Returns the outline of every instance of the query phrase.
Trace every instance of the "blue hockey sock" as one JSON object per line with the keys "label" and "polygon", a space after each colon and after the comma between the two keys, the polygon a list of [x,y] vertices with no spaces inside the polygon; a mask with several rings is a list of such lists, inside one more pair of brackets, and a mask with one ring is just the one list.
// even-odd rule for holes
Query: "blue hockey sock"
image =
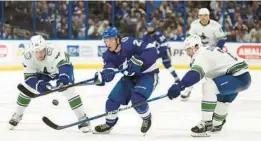
{"label": "blue hockey sock", "polygon": [[[106,112],[110,112],[116,110],[120,107],[120,104],[118,104],[113,101],[109,99],[106,101]],[[111,114],[106,116],[106,124],[108,124],[110,126],[114,126],[116,123],[118,119],[117,114],[116,112],[115,114]]]}
{"label": "blue hockey sock", "polygon": [[[135,109],[143,119],[147,119],[151,117],[151,113],[149,109],[149,105],[147,103],[140,106],[136,107],[135,108]],[[144,97],[141,95],[137,93],[133,93],[131,98],[132,104],[140,103],[141,102],[146,101],[145,97]]]}

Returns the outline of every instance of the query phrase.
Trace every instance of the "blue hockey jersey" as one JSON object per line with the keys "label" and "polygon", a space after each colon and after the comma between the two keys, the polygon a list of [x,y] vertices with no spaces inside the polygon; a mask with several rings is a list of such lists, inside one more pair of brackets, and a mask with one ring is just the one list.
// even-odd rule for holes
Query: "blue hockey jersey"
{"label": "blue hockey jersey", "polygon": [[160,31],[156,30],[154,35],[150,36],[147,32],[145,32],[142,38],[142,40],[146,42],[153,43],[155,44],[157,49],[162,48],[160,47],[167,48],[168,46],[167,39],[165,37]]}
{"label": "blue hockey jersey", "polygon": [[154,44],[142,41],[143,40],[136,39],[132,37],[125,37],[121,39],[121,48],[120,52],[116,53],[117,52],[112,52],[108,50],[107,51],[103,53],[104,69],[109,68],[113,68],[122,69],[122,68],[129,60],[132,56],[134,56],[139,59],[143,61],[143,65],[140,74],[135,74],[140,76],[144,74],[151,73],[159,72],[158,65],[157,67],[156,61],[158,57],[157,49],[156,49]]}

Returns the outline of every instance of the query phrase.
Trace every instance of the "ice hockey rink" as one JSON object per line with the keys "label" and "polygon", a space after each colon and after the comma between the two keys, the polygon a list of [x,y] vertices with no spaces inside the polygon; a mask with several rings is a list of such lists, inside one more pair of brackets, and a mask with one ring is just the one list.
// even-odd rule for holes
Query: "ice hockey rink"
{"label": "ice hockey rink", "polygon": [[[196,85],[189,102],[181,102],[179,98],[171,101],[167,98],[156,101],[150,103],[153,119],[151,128],[145,137],[140,131],[140,127],[142,121],[137,113],[132,109],[125,111],[119,113],[119,122],[109,135],[83,134],[78,130],[77,126],[58,131],[52,129],[46,126],[41,120],[42,116],[47,116],[56,123],[62,125],[77,121],[73,113],[70,109],[66,99],[59,93],[54,93],[51,95],[34,99],[26,110],[22,120],[17,128],[10,132],[8,122],[12,115],[15,109],[16,100],[18,93],[17,84],[23,80],[23,75],[22,71],[14,71],[10,72],[0,72],[0,87],[1,85],[0,93],[1,97],[0,104],[0,141],[124,141],[187,141],[191,141],[195,140],[200,141],[204,140],[219,141],[261,141],[261,90],[260,86],[261,80],[261,71],[252,71],[252,86],[246,91],[242,92],[230,106],[227,123],[219,134],[212,134],[211,137],[201,138],[194,138],[190,136],[190,129],[200,121],[201,116],[200,112],[201,90],[200,84]],[[77,87],[77,90],[83,99],[84,108],[89,117],[104,113],[105,103],[108,94],[121,75],[117,75],[116,79],[111,83],[103,87],[91,86],[85,86]],[[165,70],[161,70],[159,84],[153,93],[151,97],[161,95],[166,93],[173,80],[170,74]],[[95,70],[75,70],[76,81],[92,78]],[[103,118],[92,121],[92,126],[105,122]],[[57,107],[52,104],[52,99],[58,99],[60,103]],[[179,70],[178,73],[182,76],[186,70]]]}

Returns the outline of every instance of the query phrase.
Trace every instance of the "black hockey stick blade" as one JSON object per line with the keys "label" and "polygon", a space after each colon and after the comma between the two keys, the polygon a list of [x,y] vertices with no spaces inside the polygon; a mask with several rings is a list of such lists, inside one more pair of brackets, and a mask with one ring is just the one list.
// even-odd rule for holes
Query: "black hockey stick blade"
{"label": "black hockey stick blade", "polygon": [[17,87],[21,92],[31,98],[33,98],[37,97],[37,94],[34,93],[27,89],[23,84],[19,83]]}
{"label": "black hockey stick blade", "polygon": [[46,117],[44,117],[46,116],[42,117],[43,122],[50,127],[57,130],[62,130],[58,127],[61,127],[59,126],[58,125],[54,123]]}

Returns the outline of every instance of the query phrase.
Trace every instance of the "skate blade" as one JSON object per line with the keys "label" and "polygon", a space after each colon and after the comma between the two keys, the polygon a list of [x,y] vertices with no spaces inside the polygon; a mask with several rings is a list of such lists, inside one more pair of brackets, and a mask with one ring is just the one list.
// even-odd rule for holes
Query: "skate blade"
{"label": "skate blade", "polygon": [[84,133],[88,133],[93,131],[89,128],[85,129],[83,129],[81,128],[80,131]]}
{"label": "skate blade", "polygon": [[196,133],[192,132],[191,135],[193,137],[210,137],[210,134],[206,133],[208,132],[200,133]]}
{"label": "skate blade", "polygon": [[15,126],[11,125],[10,124],[9,130],[14,130]]}
{"label": "skate blade", "polygon": [[109,134],[110,132],[111,131],[99,132],[98,132],[94,130],[91,132],[94,134]]}
{"label": "skate blade", "polygon": [[185,102],[188,101],[189,97],[185,97],[187,98],[181,98],[181,101]]}

